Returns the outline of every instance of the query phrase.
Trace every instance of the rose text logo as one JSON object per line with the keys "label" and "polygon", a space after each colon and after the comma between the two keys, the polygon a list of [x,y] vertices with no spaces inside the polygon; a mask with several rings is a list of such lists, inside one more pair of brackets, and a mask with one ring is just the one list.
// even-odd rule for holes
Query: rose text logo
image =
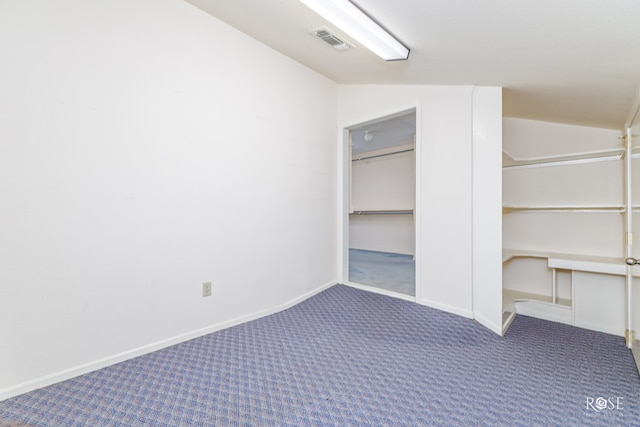
{"label": "rose text logo", "polygon": [[595,398],[589,397],[586,398],[587,406],[587,410],[592,410],[596,412],[600,412],[604,410],[621,410],[625,408],[623,408],[622,397],[608,397],[610,398],[599,397]]}

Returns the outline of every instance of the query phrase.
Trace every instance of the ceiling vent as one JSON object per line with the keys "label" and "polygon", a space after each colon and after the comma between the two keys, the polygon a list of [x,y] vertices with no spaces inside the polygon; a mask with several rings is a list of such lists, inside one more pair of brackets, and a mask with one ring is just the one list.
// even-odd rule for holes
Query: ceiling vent
{"label": "ceiling vent", "polygon": [[353,46],[339,37],[333,33],[326,27],[321,27],[310,31],[310,34],[321,39],[326,43],[330,45],[337,50],[343,51],[351,49]]}

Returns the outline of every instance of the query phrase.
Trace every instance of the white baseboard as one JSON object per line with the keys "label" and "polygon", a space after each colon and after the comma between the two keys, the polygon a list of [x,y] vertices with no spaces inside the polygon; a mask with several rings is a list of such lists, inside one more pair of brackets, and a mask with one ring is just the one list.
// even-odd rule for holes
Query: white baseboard
{"label": "white baseboard", "polygon": [[416,300],[415,296],[401,294],[401,293],[390,291],[385,289],[377,288],[373,286],[363,285],[358,283],[350,282],[345,282],[344,285],[358,289],[370,292],[384,295],[405,300],[415,302]]}
{"label": "white baseboard", "polygon": [[484,317],[476,313],[474,316],[475,320],[482,325],[498,335],[502,336],[503,334],[503,325],[501,324],[496,324],[490,321]]}
{"label": "white baseboard", "polygon": [[[507,312],[507,318],[503,320],[502,332],[502,336],[504,336],[516,316],[516,312],[514,311],[509,311],[511,312]],[[503,318],[504,316],[505,312],[504,314],[503,312]]]}
{"label": "white baseboard", "polygon": [[519,301],[515,303],[516,311],[518,314],[569,325],[573,325],[572,314],[572,308],[567,306],[566,307],[538,301]]}
{"label": "white baseboard", "polygon": [[574,323],[574,326],[586,329],[618,336],[625,337],[625,330],[623,329],[612,327],[598,323],[585,321],[576,320]]}
{"label": "white baseboard", "polygon": [[571,307],[567,307],[559,306],[544,302],[534,301],[521,301],[515,303],[517,313],[524,315],[541,319],[565,324],[603,333],[624,337],[625,333],[624,328],[616,328],[606,324],[596,322],[574,319]]}
{"label": "white baseboard", "polygon": [[473,319],[474,316],[472,311],[463,309],[458,307],[451,306],[437,302],[425,299],[422,299],[417,302],[423,305],[443,311],[461,316],[466,318]]}
{"label": "white baseboard", "polygon": [[332,281],[283,304],[264,310],[212,325],[136,348],[110,356],[31,380],[0,390],[0,401],[63,381],[137,357],[224,329],[264,317],[285,310],[335,285],[338,281]]}

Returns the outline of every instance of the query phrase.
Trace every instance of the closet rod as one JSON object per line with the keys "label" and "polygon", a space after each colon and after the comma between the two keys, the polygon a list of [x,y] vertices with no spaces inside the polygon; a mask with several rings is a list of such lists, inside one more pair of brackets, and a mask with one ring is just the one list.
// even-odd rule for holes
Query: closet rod
{"label": "closet rod", "polygon": [[362,211],[354,211],[349,214],[358,215],[387,215],[392,214],[390,215],[401,214],[413,214],[413,210],[366,210]]}
{"label": "closet rod", "polygon": [[407,149],[393,152],[369,156],[357,158],[352,159],[352,162],[371,159],[393,155],[403,153],[414,151],[414,148],[409,148],[411,149]]}
{"label": "closet rod", "polygon": [[626,211],[626,207],[621,205],[617,206],[612,205],[610,206],[527,206],[503,205],[503,213],[514,212],[541,212],[545,213],[556,212],[560,213],[563,212],[597,213],[623,213]]}

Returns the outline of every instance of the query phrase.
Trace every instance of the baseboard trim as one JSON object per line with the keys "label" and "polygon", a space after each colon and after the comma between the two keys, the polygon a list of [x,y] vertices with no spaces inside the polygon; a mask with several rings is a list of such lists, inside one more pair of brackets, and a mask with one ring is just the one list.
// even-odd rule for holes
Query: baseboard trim
{"label": "baseboard trim", "polygon": [[617,328],[604,325],[598,323],[585,321],[575,320],[574,322],[574,326],[594,331],[622,337],[625,337],[625,333],[624,329]]}
{"label": "baseboard trim", "polygon": [[499,325],[492,322],[487,319],[481,315],[475,314],[474,319],[483,326],[487,328],[498,335],[501,336],[503,335],[503,325],[501,324]]}
{"label": "baseboard trim", "polygon": [[331,281],[283,304],[267,309],[205,327],[123,352],[38,378],[31,380],[0,390],[0,401],[4,400],[88,373],[168,347],[218,331],[267,316],[287,309],[337,284],[337,281]]}
{"label": "baseboard trim", "polygon": [[470,319],[474,318],[472,311],[463,309],[426,299],[422,299],[416,302],[420,303],[419,304],[423,305],[443,311],[461,316]]}
{"label": "baseboard trim", "polygon": [[[503,336],[504,336],[515,318],[517,314],[514,310],[510,312],[509,311],[506,320],[503,320],[502,335]],[[503,313],[503,317],[504,315],[506,313]]]}
{"label": "baseboard trim", "polygon": [[344,285],[357,289],[365,291],[379,294],[396,298],[412,302],[416,302],[416,296],[407,295],[368,285],[365,285],[353,282],[345,282]]}
{"label": "baseboard trim", "polygon": [[568,306],[560,306],[538,301],[517,301],[515,304],[515,311],[519,314],[559,323],[570,325],[573,325],[572,316],[572,309]]}

